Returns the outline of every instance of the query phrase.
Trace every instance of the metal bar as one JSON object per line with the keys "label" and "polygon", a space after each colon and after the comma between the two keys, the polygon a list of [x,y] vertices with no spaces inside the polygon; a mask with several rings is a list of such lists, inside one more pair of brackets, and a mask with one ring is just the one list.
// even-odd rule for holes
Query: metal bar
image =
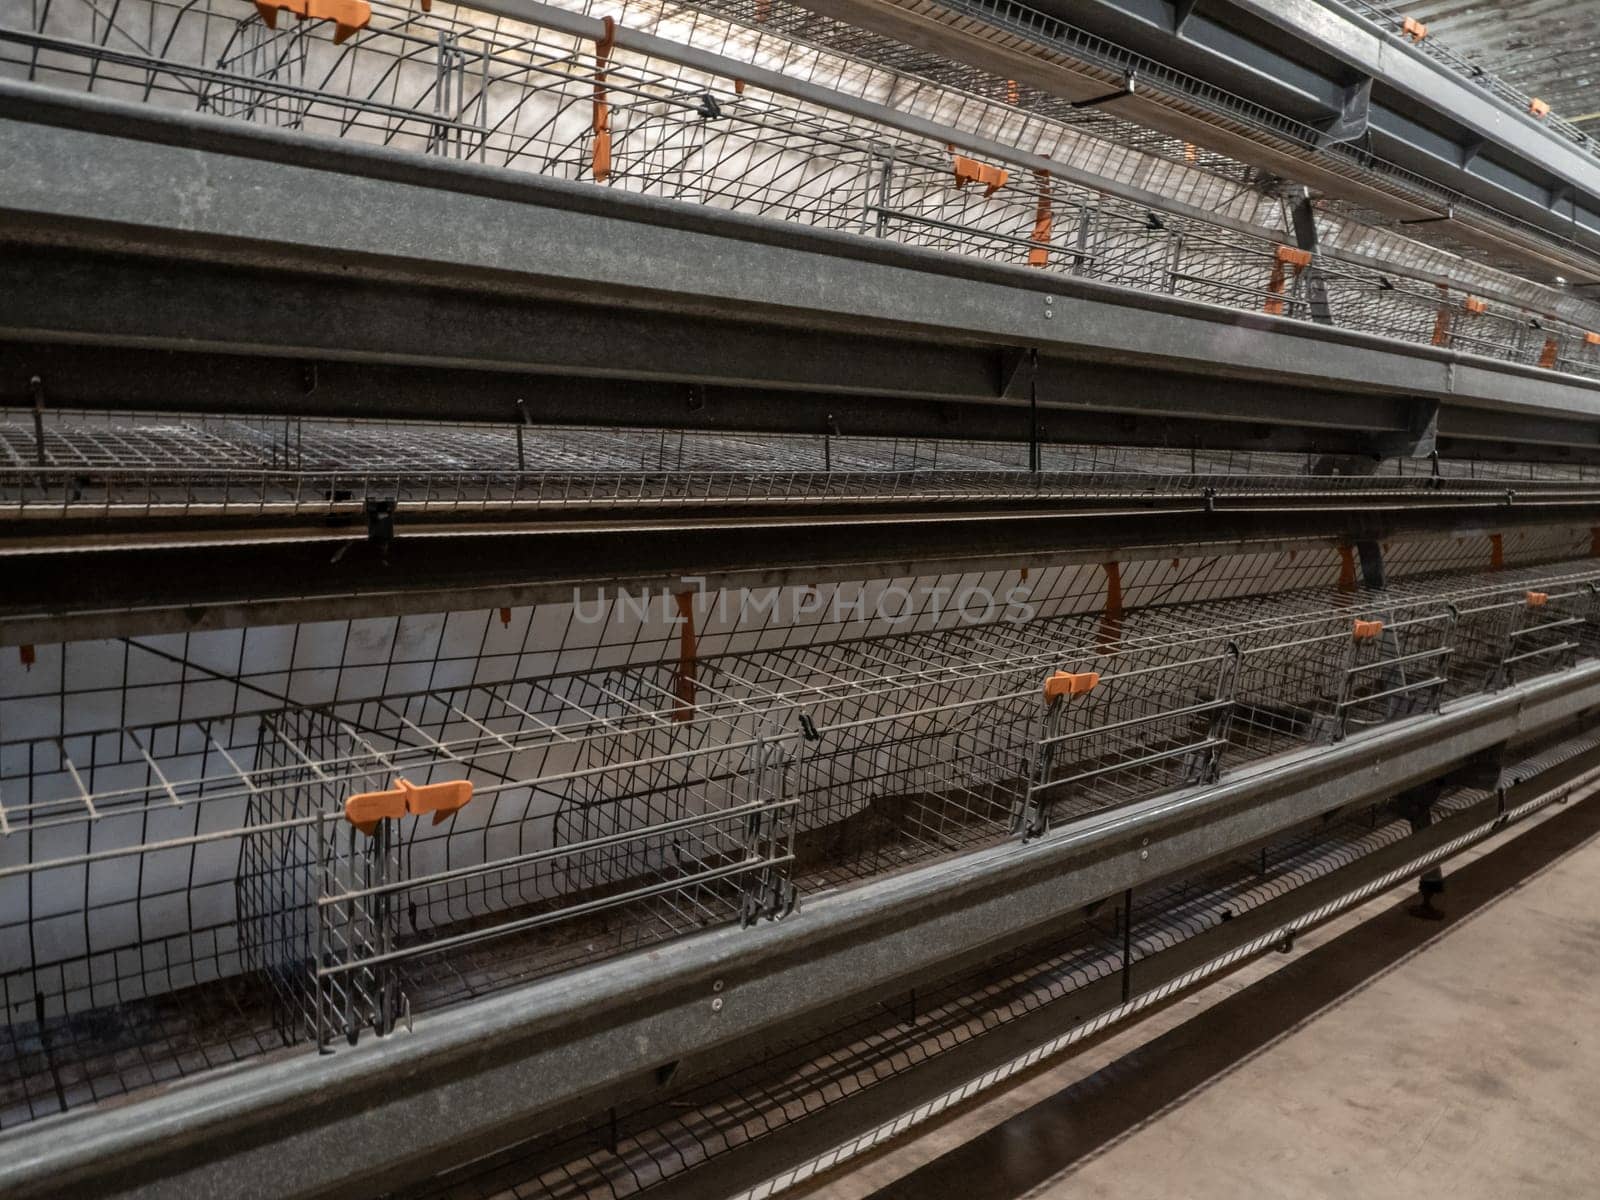
{"label": "metal bar", "polygon": [[1215,747],[1227,744],[1225,739],[1209,738],[1197,742],[1185,744],[1181,746],[1081,772],[1065,777],[1036,784],[1031,791],[1038,793],[1124,770],[1183,757]]}
{"label": "metal bar", "polygon": [[1579,644],[1574,642],[1562,642],[1551,646],[1538,648],[1507,657],[1503,661],[1503,665],[1508,666],[1527,660],[1570,651],[1578,648]]}
{"label": "metal bar", "polygon": [[1342,710],[1362,705],[1392,696],[1435,687],[1441,687],[1448,682],[1442,677],[1436,676],[1428,679],[1364,695],[1356,699],[1343,699],[1337,702],[1336,707]]}
{"label": "metal bar", "polygon": [[[793,861],[792,854],[755,859],[670,879],[624,893],[568,906],[560,911],[506,921],[489,928],[419,943],[407,948],[316,967],[318,979],[346,974],[373,966],[422,957],[601,911],[643,898],[665,895],[702,884],[765,870],[772,866]],[[384,887],[380,885],[353,894],[366,895],[385,895]]]}
{"label": "metal bar", "polygon": [[[1455,647],[1449,646],[1442,646],[1437,648],[1409,653],[1397,656],[1379,659],[1369,663],[1355,664],[1348,669],[1350,674],[1358,674],[1383,670],[1407,663],[1431,659],[1449,655]],[[1386,630],[1393,627],[1386,626]]]}
{"label": "metal bar", "polygon": [[[319,897],[317,903],[324,906],[340,904],[352,899],[397,894],[407,891],[509,870],[518,867],[583,853],[607,846],[623,844],[638,837],[637,831],[628,830],[605,837],[498,859],[490,862],[408,877],[402,880],[357,890],[343,890],[337,894]],[[765,801],[747,804],[654,823],[648,828],[651,836],[732,820],[766,810],[772,806]],[[794,802],[789,800],[783,806],[792,807]],[[569,915],[574,910],[568,909],[562,912]]]}
{"label": "metal bar", "polygon": [[[1055,745],[1075,740],[1088,735],[1114,731],[1150,723],[1154,721],[1197,714],[1228,707],[1232,700],[1218,700],[1146,714],[1116,722],[1099,723],[1087,728],[1040,739],[1040,745]],[[1185,660],[1182,665],[1186,668],[1212,661],[1222,661],[1224,656],[1215,656],[1209,659]],[[1102,682],[1126,678],[1122,675],[1107,675],[1102,678]]]}

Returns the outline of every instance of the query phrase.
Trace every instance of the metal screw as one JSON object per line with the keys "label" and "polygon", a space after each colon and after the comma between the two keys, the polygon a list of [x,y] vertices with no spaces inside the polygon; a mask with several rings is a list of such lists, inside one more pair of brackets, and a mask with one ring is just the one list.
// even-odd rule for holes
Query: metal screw
{"label": "metal screw", "polygon": [[718,979],[713,982],[713,991],[719,993],[724,989],[724,980]]}
{"label": "metal screw", "polygon": [[719,1013],[722,1009],[725,1001],[719,997],[712,1000],[711,1007],[713,1013]]}

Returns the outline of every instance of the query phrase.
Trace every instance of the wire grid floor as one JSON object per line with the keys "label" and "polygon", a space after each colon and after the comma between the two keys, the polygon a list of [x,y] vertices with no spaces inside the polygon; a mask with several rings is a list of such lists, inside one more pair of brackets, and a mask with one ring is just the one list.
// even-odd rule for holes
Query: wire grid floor
{"label": "wire grid floor", "polygon": [[897,502],[1162,497],[1341,495],[1475,499],[1509,489],[1541,496],[1588,495],[1600,467],[1398,459],[1371,475],[1330,475],[1316,455],[1057,445],[1039,446],[1039,471],[1031,471],[1027,444],[928,439],[687,432],[682,430],[251,419],[88,413],[55,415],[37,428],[29,421],[0,421],[0,513],[31,517],[361,514],[369,500],[396,501],[408,512],[499,509],[552,510],[660,504],[724,504],[816,501]]}

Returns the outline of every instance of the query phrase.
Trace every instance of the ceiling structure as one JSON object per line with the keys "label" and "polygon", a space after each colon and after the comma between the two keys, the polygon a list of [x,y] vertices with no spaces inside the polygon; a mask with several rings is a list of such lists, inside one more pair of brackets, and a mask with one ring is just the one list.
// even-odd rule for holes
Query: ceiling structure
{"label": "ceiling structure", "polygon": [[1573,3],[1568,0],[1417,0],[1404,6],[1407,14],[1429,25],[1429,32],[1465,58],[1513,86],[1550,103],[1553,112],[1593,132],[1600,131],[1600,3]]}

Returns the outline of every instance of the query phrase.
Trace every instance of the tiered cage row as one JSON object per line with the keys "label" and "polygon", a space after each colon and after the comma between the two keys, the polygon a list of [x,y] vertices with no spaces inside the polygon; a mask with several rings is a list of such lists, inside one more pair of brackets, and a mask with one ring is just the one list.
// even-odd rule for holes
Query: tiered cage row
{"label": "tiered cage row", "polygon": [[[1383,594],[1325,588],[1008,619],[697,656],[686,645],[677,656],[142,728],[135,725],[0,744],[0,980],[6,1016],[0,1118],[5,1126],[277,1048],[355,1041],[461,1000],[697,931],[784,919],[818,893],[1065,826],[1122,805],[1215,781],[1246,762],[1318,746],[1596,657],[1598,567],[1582,562],[1541,568],[1400,575]],[[434,814],[412,808],[358,828],[351,797],[472,784],[471,801]],[[1094,682],[1047,702],[1044,682],[1060,673]]]}
{"label": "tiered cage row", "polygon": [[[1340,326],[1584,375],[1600,375],[1600,335],[1550,312],[1534,315],[1513,302],[1474,296],[1469,282],[1446,287],[1397,265],[1381,271],[1327,251],[1312,259],[1275,237],[1150,208],[1015,162],[980,163],[932,137],[918,137],[847,113],[545,28],[472,18],[466,9],[421,13],[379,1],[368,24],[339,43],[316,21],[268,29],[241,0],[132,0],[107,13],[86,0],[59,0],[10,16],[0,28],[0,66],[12,76],[128,99],[650,194],[1218,304]],[[979,126],[1009,130],[1018,145],[1073,145],[1072,126],[928,83],[927,110],[993,108]],[[870,70],[841,58],[841,76]]]}
{"label": "tiered cage row", "polygon": [[[1163,192],[1201,210],[1273,227],[1282,220],[1284,200],[1295,196],[1295,186],[1205,146],[1119,116],[1117,104],[1079,107],[1072,99],[843,21],[789,0],[696,0],[693,11],[726,19],[732,32],[706,30],[723,44],[760,50],[782,45],[786,70],[807,70],[806,49],[816,56],[806,78],[859,85],[860,94],[879,94],[897,79],[910,78],[961,99],[940,105],[941,116],[1028,145],[1086,171]],[[1325,246],[1359,246],[1370,260],[1409,265],[1451,276],[1468,271],[1467,290],[1506,293],[1580,321],[1586,303],[1517,278],[1523,267],[1514,256],[1494,253],[1453,236],[1446,221],[1418,228],[1354,203],[1327,198],[1317,217],[1319,242]],[[981,37],[1000,19],[1018,33],[1026,20],[1025,5],[989,5],[983,14],[967,3],[959,20],[963,30]],[[1474,66],[1465,74],[1527,112],[1527,98],[1504,90],[1505,84]],[[1403,12],[1379,20],[1386,32],[1402,37]],[[626,20],[652,20],[651,5],[632,5]],[[1438,57],[1451,57],[1435,37],[1422,44]],[[1065,22],[1045,22],[1035,28],[1066,32]],[[586,0],[585,12],[605,12],[599,0]],[[1120,76],[1115,70],[1106,73],[1108,92]],[[1005,10],[1024,18],[1022,22],[1004,22]]]}
{"label": "tiered cage row", "polygon": [[1087,500],[1100,498],[1203,499],[1329,494],[1474,500],[1514,493],[1544,499],[1589,495],[1600,482],[1600,467],[1397,459],[1370,475],[1329,475],[1317,454],[1263,453],[851,436],[689,432],[684,430],[318,420],[251,419],[66,412],[39,421],[0,421],[0,516],[44,521],[51,518],[360,517],[370,503],[395,503],[405,514],[464,513],[556,514],[631,507]]}

